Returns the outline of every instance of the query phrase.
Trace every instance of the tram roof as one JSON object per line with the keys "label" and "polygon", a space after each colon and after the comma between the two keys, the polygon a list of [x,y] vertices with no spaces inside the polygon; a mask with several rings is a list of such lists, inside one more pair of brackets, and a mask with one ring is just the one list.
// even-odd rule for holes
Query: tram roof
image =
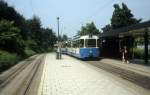
{"label": "tram roof", "polygon": [[[131,35],[136,35],[144,33],[144,32],[146,28],[150,31],[150,24],[150,20],[142,23],[140,23],[129,26],[117,29],[113,30],[103,33],[100,34],[100,37],[105,37],[114,36],[118,36],[123,35],[121,36],[129,35],[133,34]],[[150,36],[150,32],[148,33]]]}

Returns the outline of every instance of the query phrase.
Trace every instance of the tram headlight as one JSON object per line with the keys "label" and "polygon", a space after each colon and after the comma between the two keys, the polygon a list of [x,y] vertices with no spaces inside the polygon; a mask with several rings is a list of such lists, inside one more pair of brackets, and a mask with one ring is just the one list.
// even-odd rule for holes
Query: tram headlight
{"label": "tram headlight", "polygon": [[93,53],[91,49],[89,52],[90,54]]}

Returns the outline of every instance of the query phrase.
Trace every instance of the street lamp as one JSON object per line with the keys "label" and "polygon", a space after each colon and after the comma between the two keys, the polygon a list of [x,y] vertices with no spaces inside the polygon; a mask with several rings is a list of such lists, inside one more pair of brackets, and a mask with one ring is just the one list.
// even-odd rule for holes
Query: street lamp
{"label": "street lamp", "polygon": [[57,17],[57,21],[58,27],[58,43],[59,41],[59,17]]}
{"label": "street lamp", "polygon": [[58,30],[58,44],[57,55],[56,54],[57,58],[57,59],[61,59],[61,48],[60,43],[59,30],[59,17],[57,17]]}

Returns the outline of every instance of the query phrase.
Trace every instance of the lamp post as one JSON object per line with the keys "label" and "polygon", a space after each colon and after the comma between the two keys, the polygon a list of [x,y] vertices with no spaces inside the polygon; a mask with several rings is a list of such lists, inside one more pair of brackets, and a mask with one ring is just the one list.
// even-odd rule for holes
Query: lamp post
{"label": "lamp post", "polygon": [[57,17],[57,21],[58,29],[58,44],[57,55],[57,59],[61,59],[61,48],[60,43],[59,30],[59,17]]}
{"label": "lamp post", "polygon": [[58,29],[58,43],[59,41],[59,17],[57,17],[57,21]]}

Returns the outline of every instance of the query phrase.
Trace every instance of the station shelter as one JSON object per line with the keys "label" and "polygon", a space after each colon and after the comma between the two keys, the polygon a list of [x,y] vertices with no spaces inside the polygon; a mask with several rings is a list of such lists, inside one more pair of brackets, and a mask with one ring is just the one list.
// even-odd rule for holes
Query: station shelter
{"label": "station shelter", "polygon": [[[139,59],[143,59],[145,64],[147,64],[149,62],[150,54],[150,21],[145,21],[147,22],[140,23],[125,27],[102,33],[99,35],[101,40],[101,56],[103,57],[116,58],[120,58],[121,60],[121,54],[120,50],[125,46],[126,46],[129,53],[129,58],[132,59],[138,58]],[[143,50],[142,52],[139,50]]]}

